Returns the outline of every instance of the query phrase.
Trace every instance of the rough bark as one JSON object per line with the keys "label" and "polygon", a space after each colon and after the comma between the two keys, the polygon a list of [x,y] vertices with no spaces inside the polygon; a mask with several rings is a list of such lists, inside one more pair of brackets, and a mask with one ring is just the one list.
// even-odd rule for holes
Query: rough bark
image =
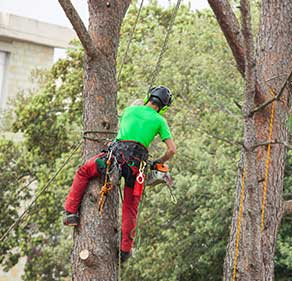
{"label": "rough bark", "polygon": [[[291,58],[292,48],[291,42],[292,38],[292,2],[288,0],[280,1],[263,1],[261,11],[261,22],[258,36],[257,57],[257,71],[258,79],[268,86],[274,89],[276,94],[280,92],[282,86],[292,69],[292,62]],[[291,93],[291,89],[286,87],[279,101],[275,101],[275,118],[272,139],[283,143],[277,144],[271,146],[271,157],[268,184],[267,197],[265,210],[264,227],[262,234],[262,241],[264,280],[274,280],[274,258],[277,234],[281,222],[283,203],[282,197],[283,189],[286,148],[284,144],[288,142],[287,122],[288,114],[288,97]],[[271,104],[255,115],[257,138],[259,142],[267,140],[268,136],[269,121],[271,109]],[[262,160],[258,161],[257,168],[258,179],[264,178],[265,162],[267,151],[265,147],[259,147],[257,150],[257,158]],[[270,99],[271,95],[268,91],[265,96],[266,100]],[[261,191],[264,184],[260,184]]]}
{"label": "rough bark", "polygon": [[[85,49],[84,68],[84,87],[83,91],[84,103],[83,115],[84,127],[84,131],[100,131],[95,133],[95,138],[99,139],[110,138],[114,137],[112,132],[117,130],[117,121],[116,98],[117,91],[116,74],[116,59],[119,41],[119,36],[121,24],[131,0],[114,0],[104,1],[88,0],[89,14],[89,27],[88,32],[81,24],[76,14],[72,13],[71,21],[74,28],[80,30],[77,33]],[[74,232],[74,246],[71,259],[73,268],[72,276],[72,280],[91,280],[106,281],[117,280],[118,276],[117,270],[118,258],[118,193],[117,188],[111,192],[108,197],[102,218],[98,214],[98,208],[97,203],[90,194],[100,188],[100,183],[96,181],[92,181],[83,199],[80,211],[81,215],[81,224]],[[84,148],[84,160],[88,159],[100,151],[102,147],[102,143],[89,139],[85,139]],[[90,253],[89,262],[84,262],[89,259],[81,259],[79,253],[86,250]],[[70,0],[60,0],[66,4],[70,5]],[[94,48],[94,53],[89,45],[91,41]],[[68,17],[71,13],[66,13]]]}
{"label": "rough bark", "polygon": [[[291,93],[291,86],[286,83],[285,88],[279,99],[275,100],[275,118],[273,124],[272,137],[269,141],[269,133],[271,110],[271,103],[254,112],[254,108],[259,108],[260,104],[273,98],[269,89],[273,89],[275,94],[279,94],[285,81],[291,72],[292,68],[291,56],[292,52],[292,3],[288,0],[276,1],[262,0],[261,15],[256,51],[256,61],[248,67],[248,63],[253,61],[247,58],[250,52],[248,44],[248,34],[245,34],[245,61],[246,65],[245,74],[246,85],[245,94],[246,101],[243,108],[244,118],[244,144],[245,150],[243,160],[246,171],[246,185],[239,245],[239,252],[236,273],[236,280],[252,281],[257,280],[274,280],[274,257],[277,234],[284,211],[289,214],[291,210],[291,202],[286,202],[284,206],[282,198],[286,147],[284,143],[288,143],[287,124],[288,110],[289,112],[288,98]],[[235,252],[235,243],[239,209],[239,198],[241,190],[241,182],[242,170],[240,170],[236,194],[236,198],[230,235],[224,267],[224,280],[232,280]],[[261,206],[263,199],[263,187],[265,175],[267,154],[267,145],[251,146],[257,143],[271,143],[271,159],[269,165],[269,173],[267,183],[267,195],[265,205],[264,227],[260,232],[261,220]],[[258,97],[258,91],[252,99],[252,90],[261,84],[266,91],[261,93],[262,97]],[[252,82],[253,76],[253,68],[256,68],[256,81]],[[245,7],[248,1],[241,0],[241,7]],[[243,31],[246,24],[243,17]],[[244,10],[241,14],[244,18]],[[250,116],[250,112],[255,113]]]}
{"label": "rough bark", "polygon": [[244,119],[244,147],[246,148],[245,155],[245,166],[247,195],[247,205],[246,205],[248,212],[247,217],[246,232],[248,239],[246,247],[247,249],[247,257],[248,261],[247,270],[249,280],[259,281],[262,280],[262,272],[261,263],[262,259],[261,244],[260,221],[260,211],[261,213],[256,170],[256,153],[253,148],[256,143],[256,135],[255,120],[250,114],[254,106],[256,86],[255,60],[254,49],[249,2],[248,0],[240,0],[242,20],[242,31],[244,39],[245,59],[245,101],[243,109]]}

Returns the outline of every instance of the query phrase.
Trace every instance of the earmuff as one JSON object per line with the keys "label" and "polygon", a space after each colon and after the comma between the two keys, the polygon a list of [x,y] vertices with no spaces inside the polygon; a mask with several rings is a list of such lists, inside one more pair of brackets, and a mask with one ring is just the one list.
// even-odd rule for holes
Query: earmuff
{"label": "earmuff", "polygon": [[159,111],[158,113],[161,115],[162,115],[168,110],[169,106],[165,105],[167,106],[162,107]]}
{"label": "earmuff", "polygon": [[144,101],[144,105],[146,105],[148,102],[151,96],[151,92],[157,87],[154,87],[150,88],[143,100]]}

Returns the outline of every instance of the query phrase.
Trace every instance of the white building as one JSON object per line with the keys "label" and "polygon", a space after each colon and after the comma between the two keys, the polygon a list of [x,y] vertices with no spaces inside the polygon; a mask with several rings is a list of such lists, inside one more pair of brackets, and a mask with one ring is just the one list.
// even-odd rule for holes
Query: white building
{"label": "white building", "polygon": [[48,68],[52,65],[54,57],[54,52],[55,48],[67,48],[70,41],[76,37],[75,32],[68,28],[14,15],[0,12],[0,110],[2,111],[7,105],[7,101],[14,98],[19,91],[32,88],[32,82],[30,78],[32,70]]}

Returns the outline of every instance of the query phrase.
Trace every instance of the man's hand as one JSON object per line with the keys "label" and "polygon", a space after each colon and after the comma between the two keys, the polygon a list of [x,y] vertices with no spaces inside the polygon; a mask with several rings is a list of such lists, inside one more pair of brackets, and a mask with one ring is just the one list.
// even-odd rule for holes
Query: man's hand
{"label": "man's hand", "polygon": [[163,142],[165,143],[167,147],[167,151],[166,152],[162,157],[155,161],[158,161],[158,163],[162,163],[162,164],[164,163],[173,157],[176,152],[176,147],[174,141],[172,139],[168,139]]}

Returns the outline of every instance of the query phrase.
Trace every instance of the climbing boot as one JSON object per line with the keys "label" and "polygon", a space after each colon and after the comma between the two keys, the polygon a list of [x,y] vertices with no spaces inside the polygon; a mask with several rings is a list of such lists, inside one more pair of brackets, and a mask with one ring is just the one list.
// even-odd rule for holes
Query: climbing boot
{"label": "climbing boot", "polygon": [[121,255],[120,253],[121,257],[121,263],[123,263],[127,261],[132,255],[132,253],[130,252],[125,252],[121,250]]}
{"label": "climbing boot", "polygon": [[78,226],[80,221],[78,214],[71,213],[67,211],[65,211],[63,223],[65,224],[63,225],[72,226]]}

